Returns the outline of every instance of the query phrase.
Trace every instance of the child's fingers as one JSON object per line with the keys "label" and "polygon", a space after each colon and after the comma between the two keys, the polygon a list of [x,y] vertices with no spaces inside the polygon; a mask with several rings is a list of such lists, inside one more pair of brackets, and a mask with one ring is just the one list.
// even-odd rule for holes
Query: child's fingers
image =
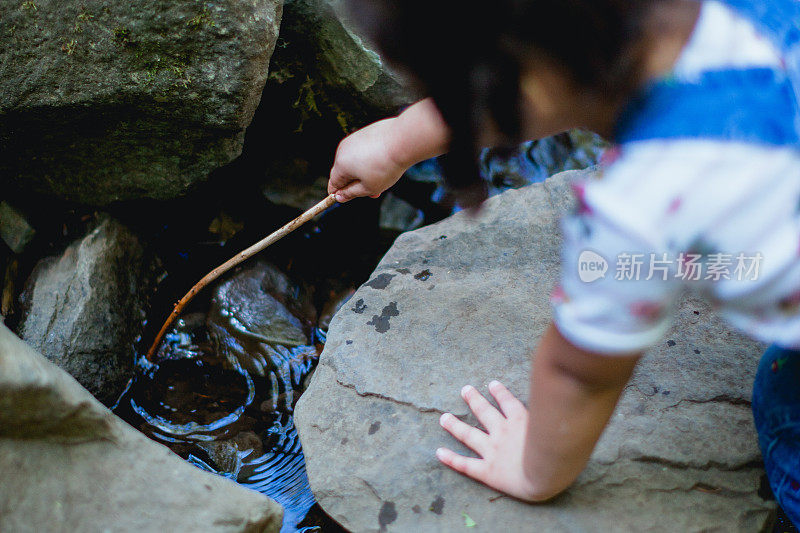
{"label": "child's fingers", "polygon": [[439,448],[436,452],[437,458],[444,464],[456,471],[475,479],[482,480],[486,474],[486,462],[480,459],[465,457],[445,448]]}
{"label": "child's fingers", "polygon": [[354,181],[353,177],[347,174],[340,172],[337,166],[334,166],[331,170],[328,185],[328,193],[332,194],[345,187],[349,184]]}
{"label": "child's fingers", "polygon": [[527,412],[523,403],[514,396],[503,384],[495,380],[489,383],[489,391],[495,399],[506,417],[510,417],[522,415]]}
{"label": "child's fingers", "polygon": [[482,431],[465,423],[450,413],[445,413],[440,418],[440,425],[458,440],[481,456],[485,454],[489,445],[489,436]]}
{"label": "child's fingers", "polygon": [[468,405],[479,421],[490,433],[496,429],[504,420],[503,415],[482,396],[474,387],[467,385],[461,389],[461,396]]}
{"label": "child's fingers", "polygon": [[335,195],[337,202],[342,203],[358,197],[368,196],[371,194],[361,181],[354,181],[345,187],[335,192]]}

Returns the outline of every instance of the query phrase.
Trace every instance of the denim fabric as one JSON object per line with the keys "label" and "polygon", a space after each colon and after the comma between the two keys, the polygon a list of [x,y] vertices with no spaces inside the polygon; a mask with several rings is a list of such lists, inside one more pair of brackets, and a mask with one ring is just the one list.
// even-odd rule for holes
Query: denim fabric
{"label": "denim fabric", "polygon": [[754,385],[753,398],[753,412],[766,472],[776,499],[791,520],[800,526],[800,351],[788,350],[773,345],[766,351],[761,360]]}

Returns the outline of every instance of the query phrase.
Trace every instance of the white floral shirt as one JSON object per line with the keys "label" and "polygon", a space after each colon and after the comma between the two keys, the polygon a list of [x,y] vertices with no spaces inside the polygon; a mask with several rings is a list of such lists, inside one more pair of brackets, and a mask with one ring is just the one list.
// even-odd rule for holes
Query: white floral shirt
{"label": "white floral shirt", "polygon": [[[579,210],[563,222],[565,240],[562,261],[562,282],[552,294],[556,326],[575,345],[591,351],[610,354],[637,353],[655,344],[667,331],[683,288],[699,291],[708,298],[728,321],[756,339],[790,348],[800,348],[800,149],[701,139],[635,141],[610,150],[596,179],[575,186]],[[705,1],[694,34],[676,64],[672,76],[689,78],[706,69],[732,66],[779,65],[781,57],[747,22],[716,1]]]}

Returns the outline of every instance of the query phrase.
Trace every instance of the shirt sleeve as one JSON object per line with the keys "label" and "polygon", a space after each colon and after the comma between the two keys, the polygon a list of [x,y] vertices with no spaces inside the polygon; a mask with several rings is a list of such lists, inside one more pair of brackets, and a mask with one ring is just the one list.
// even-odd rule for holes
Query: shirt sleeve
{"label": "shirt sleeve", "polygon": [[678,298],[685,287],[712,302],[715,307],[730,323],[759,340],[795,347],[800,340],[800,247],[800,155],[793,147],[776,147],[708,140],[689,139],[647,141],[625,144],[619,158],[598,173],[598,178],[573,185],[578,209],[562,221],[563,237],[561,282],[552,295],[556,327],[570,342],[589,351],[610,354],[641,352],[656,343],[669,329]]}
{"label": "shirt sleeve", "polygon": [[575,213],[562,220],[563,237],[561,282],[551,296],[556,326],[562,335],[576,346],[589,351],[611,355],[621,355],[642,352],[663,337],[670,326],[681,285],[675,278],[675,262],[662,239],[651,231],[643,230],[648,224],[642,224],[622,205],[606,201],[588,185],[573,184],[578,205]]}

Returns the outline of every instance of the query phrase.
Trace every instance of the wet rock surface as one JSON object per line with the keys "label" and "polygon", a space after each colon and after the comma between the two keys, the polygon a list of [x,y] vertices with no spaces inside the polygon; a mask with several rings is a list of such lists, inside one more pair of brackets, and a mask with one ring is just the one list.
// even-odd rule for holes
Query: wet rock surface
{"label": "wet rock surface", "polygon": [[114,219],[105,217],[83,238],[70,245],[62,255],[43,259],[36,266],[21,297],[22,318],[17,331],[24,340],[74,377],[104,404],[111,405],[119,396],[132,373],[134,361],[134,341],[140,333],[149,267],[143,249],[136,236]]}
{"label": "wet rock surface", "polygon": [[236,1],[212,4],[193,0],[116,2],[43,0],[23,1],[0,1],[0,148],[0,170],[11,187],[95,205],[139,197],[170,198],[182,194],[191,184],[207,178],[210,172],[241,154],[244,133],[260,100],[280,23],[282,3],[274,0]]}
{"label": "wet rock surface", "polygon": [[169,531],[278,532],[281,522],[281,507],[262,495],[242,488],[229,480],[203,472],[182,460],[166,448],[150,440],[114,416],[67,374],[55,366],[0,324],[0,477],[0,531]]}
{"label": "wet rock surface", "polygon": [[407,202],[390,193],[385,193],[381,207],[379,223],[381,228],[401,232],[417,229],[422,223],[424,219],[424,214],[419,210],[415,208]]}
{"label": "wet rock surface", "polygon": [[571,489],[550,503],[533,506],[504,497],[441,466],[433,454],[441,444],[465,451],[438,426],[438,416],[446,410],[475,423],[458,393],[469,382],[486,392],[486,384],[496,377],[526,401],[530,355],[550,319],[549,293],[558,278],[560,235],[558,219],[572,205],[568,182],[583,173],[567,171],[544,182],[490,199],[479,219],[471,220],[464,213],[399,237],[370,278],[333,319],[324,351],[309,388],[297,404],[296,417],[313,492],[324,510],[352,531],[457,531],[469,526],[488,531],[697,531],[701,530],[758,531],[768,525],[775,505],[758,494],[763,473],[749,406],[751,386],[763,346],[729,330],[700,300],[685,299],[672,331],[642,360],[588,466]]}
{"label": "wet rock surface", "polygon": [[280,300],[304,307],[308,314],[316,313],[307,309],[311,304],[300,303],[301,298],[289,298],[291,292],[300,292],[300,287],[295,288],[286,275],[267,263],[254,263],[245,267],[242,271],[219,286],[215,291],[211,313],[228,328],[249,333],[254,339],[270,344],[300,345],[309,344],[309,339],[303,328],[303,324]]}

